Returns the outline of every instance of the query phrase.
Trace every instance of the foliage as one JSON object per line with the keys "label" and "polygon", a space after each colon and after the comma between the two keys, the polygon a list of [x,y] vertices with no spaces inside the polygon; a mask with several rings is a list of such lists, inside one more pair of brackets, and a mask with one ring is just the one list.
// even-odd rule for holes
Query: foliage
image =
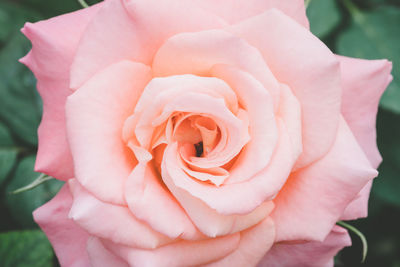
{"label": "foliage", "polygon": [[[9,193],[14,190],[30,183],[38,177],[38,173],[33,172],[33,168],[37,146],[37,131],[42,111],[40,98],[35,89],[35,78],[28,69],[16,61],[27,53],[30,46],[29,41],[18,31],[26,21],[34,22],[81,8],[76,0],[1,0],[0,7],[0,196],[0,266],[54,266],[54,255],[46,238],[33,221],[31,214],[33,210],[47,201],[58,191],[62,183],[54,180],[47,182],[33,190],[15,195]],[[400,0],[311,0],[307,12],[313,33],[320,38],[336,53],[354,57],[374,59],[387,58],[393,62],[394,66],[393,72],[394,80],[382,98],[377,122],[378,134],[378,144],[384,160],[379,169],[380,173],[373,186],[370,204],[370,215],[367,219],[351,222],[365,234],[369,242],[369,254],[363,266],[400,266],[400,238],[398,228],[400,224],[400,69]],[[337,266],[359,266],[360,262],[361,243],[354,238],[355,246],[345,249],[336,259]],[[95,0],[86,3],[94,4]]]}

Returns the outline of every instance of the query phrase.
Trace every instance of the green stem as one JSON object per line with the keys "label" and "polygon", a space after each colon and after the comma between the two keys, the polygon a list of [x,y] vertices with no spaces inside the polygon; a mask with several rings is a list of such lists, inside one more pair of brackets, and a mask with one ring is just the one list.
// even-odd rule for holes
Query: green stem
{"label": "green stem", "polygon": [[30,184],[18,189],[9,193],[13,194],[17,194],[33,189],[38,186],[47,181],[52,179],[54,178],[45,174],[40,174],[37,179],[36,179],[31,183]]}
{"label": "green stem", "polygon": [[90,6],[84,1],[86,0],[78,0],[79,4],[84,8],[86,8]]}
{"label": "green stem", "polygon": [[362,16],[362,12],[359,9],[352,1],[353,0],[342,0],[343,4],[350,14],[353,16],[355,20],[362,20],[363,14]]}
{"label": "green stem", "polygon": [[361,233],[358,229],[351,225],[342,221],[338,221],[336,224],[345,228],[357,235],[360,239],[362,243],[363,247],[363,251],[361,263],[364,263],[365,260],[367,255],[368,250],[368,246],[367,241],[365,237],[362,232]]}
{"label": "green stem", "polygon": [[312,0],[305,0],[305,6],[307,9]]}

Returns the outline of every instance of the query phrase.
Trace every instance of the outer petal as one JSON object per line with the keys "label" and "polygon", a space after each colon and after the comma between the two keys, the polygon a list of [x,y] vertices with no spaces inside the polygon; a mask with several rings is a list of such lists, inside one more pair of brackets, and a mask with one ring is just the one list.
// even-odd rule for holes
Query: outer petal
{"label": "outer petal", "polygon": [[108,267],[112,266],[119,267],[129,267],[129,265],[121,258],[117,256],[103,246],[103,245],[99,239],[95,237],[92,237],[88,239],[87,246],[87,250],[89,255],[90,261],[90,266],[95,267]]}
{"label": "outer petal", "polygon": [[277,228],[277,240],[316,240],[320,241],[324,240],[330,230],[343,213],[348,204],[355,198],[360,190],[373,178],[377,175],[377,171],[372,168],[368,160],[358,144],[344,120],[341,119],[336,140],[328,154],[322,159],[306,168],[300,170],[292,174],[288,181],[278,195],[274,200],[276,207],[272,214],[274,220]]}
{"label": "outer petal", "polygon": [[347,206],[341,218],[341,220],[354,220],[359,218],[363,218],[367,217],[368,213],[368,201],[372,185],[372,181],[369,181],[358,194],[354,200]]}
{"label": "outer petal", "polygon": [[240,234],[239,233],[217,238],[196,241],[179,241],[156,249],[150,250],[135,249],[130,247],[122,246],[108,241],[102,240],[103,245],[108,249],[128,262],[130,266],[151,267],[170,267],[193,266],[199,266],[224,257],[233,251],[238,247],[240,239]]}
{"label": "outer petal", "polygon": [[81,40],[71,71],[71,88],[78,88],[88,79],[97,72],[109,65],[124,59],[141,62],[145,64],[150,64],[153,58],[154,54],[166,39],[175,34],[181,32],[190,32],[222,27],[225,23],[219,18],[214,15],[202,10],[186,1],[165,0],[161,1],[155,0],[142,0],[138,1],[128,0],[110,0],[105,2],[102,8],[90,24]]}
{"label": "outer petal", "polygon": [[276,243],[272,248],[259,263],[258,267],[290,267],[294,266],[303,267],[333,267],[333,257],[344,247],[351,245],[351,240],[346,230],[338,226],[335,226],[323,242],[314,241],[297,244]]}
{"label": "outer petal", "polygon": [[122,130],[125,120],[133,111],[136,103],[145,86],[151,78],[150,69],[143,64],[123,61],[110,66],[96,75],[77,91],[69,97],[66,106],[67,125],[68,137],[74,161],[76,178],[84,187],[98,198],[104,201],[119,204],[124,204],[124,184],[135,164],[133,154],[122,140]]}
{"label": "outer petal", "polygon": [[61,266],[70,267],[86,267],[90,265],[88,256],[86,252],[86,243],[89,237],[88,233],[83,230],[70,219],[67,217],[72,203],[72,197],[68,185],[64,185],[57,195],[52,200],[35,210],[33,214],[35,220],[46,234],[54,249]]}
{"label": "outer petal", "polygon": [[77,47],[78,42],[86,26],[102,4],[92,6],[92,7],[33,24],[27,22],[22,31],[32,43],[32,49],[29,54],[20,61],[29,67],[35,75],[37,79],[37,88],[43,100],[43,116],[41,124],[38,131],[39,139],[39,146],[35,168],[36,171],[45,173],[59,179],[64,180],[73,177],[73,167],[71,155],[67,142],[65,124],[65,103],[67,96],[72,93],[69,89],[69,76],[70,66]]}
{"label": "outer petal", "polygon": [[303,0],[248,0],[246,1],[238,0],[190,0],[197,5],[221,17],[229,23],[234,23],[259,14],[269,9],[274,8],[278,9],[307,28],[309,24],[307,19]]}
{"label": "outer petal", "polygon": [[155,230],[172,238],[180,237],[184,239],[195,239],[203,237],[190,220],[185,212],[159,178],[159,175],[150,163],[139,163],[131,173],[125,185],[125,197],[128,204],[129,208],[137,218],[149,224]]}
{"label": "outer petal", "polygon": [[167,76],[179,74],[193,74],[201,76],[210,76],[212,67],[217,64],[224,64],[238,68],[251,74],[269,91],[275,105],[279,100],[279,86],[275,77],[274,77],[259,51],[250,45],[244,40],[223,30],[208,30],[208,31],[184,33],[178,34],[168,39],[160,48],[154,58],[152,66],[153,72],[157,76]]}
{"label": "outer petal", "polygon": [[340,78],[340,66],[338,61],[329,49],[318,39],[307,30],[296,23],[278,10],[270,10],[260,15],[232,26],[228,30],[244,39],[251,45],[258,48],[275,77],[282,83],[288,85],[301,104],[302,114],[303,153],[297,163],[297,168],[303,167],[320,158],[327,153],[334,141],[338,125],[340,110],[341,91]]}
{"label": "outer petal", "polygon": [[149,249],[154,248],[172,241],[167,237],[157,232],[156,232],[143,222],[136,219],[127,207],[123,206],[115,205],[103,202],[97,199],[83,188],[75,179],[71,179],[69,182],[74,201],[70,211],[69,215],[75,222],[92,235],[108,239],[114,242],[125,245],[130,246]]}
{"label": "outer petal", "polygon": [[271,218],[267,218],[261,222],[257,225],[245,231],[241,232],[241,237],[240,242],[238,247],[235,251],[224,258],[216,262],[215,262],[205,266],[209,267],[223,267],[227,266],[231,267],[254,266],[258,263],[269,249],[270,249],[274,242],[275,233],[275,229],[273,221]]}
{"label": "outer petal", "polygon": [[392,79],[390,73],[392,68],[392,64],[386,60],[364,60],[339,56],[338,58],[341,64],[342,80],[343,93],[341,110],[345,119],[360,145],[366,154],[373,167],[377,168],[382,159],[379,153],[376,143],[376,129],[375,124],[379,101],[382,94]]}

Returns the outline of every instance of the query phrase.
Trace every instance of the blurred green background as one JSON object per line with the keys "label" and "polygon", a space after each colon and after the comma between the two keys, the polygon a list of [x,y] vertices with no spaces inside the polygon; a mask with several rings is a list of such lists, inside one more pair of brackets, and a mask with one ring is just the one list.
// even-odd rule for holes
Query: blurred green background
{"label": "blurred green background", "polygon": [[[35,79],[29,70],[17,61],[29,51],[30,44],[19,31],[26,21],[33,22],[76,10],[81,8],[76,0],[0,0],[0,215],[0,266],[5,267],[32,266],[44,267],[57,265],[52,249],[46,238],[33,221],[31,213],[36,208],[51,199],[61,186],[61,182],[52,180],[30,191],[14,195],[9,192],[32,182],[39,174],[32,171],[37,147],[37,128],[41,118],[41,101],[35,89]],[[360,263],[362,247],[358,238],[353,235],[353,246],[343,250],[335,259],[336,266],[377,266],[400,267],[400,67],[400,0],[311,0],[307,10],[312,32],[325,42],[334,52],[348,56],[371,59],[387,58],[394,63],[393,73],[394,79],[381,100],[377,122],[378,144],[384,160],[379,169],[379,177],[375,180],[370,200],[370,214],[368,218],[350,222],[365,234],[370,249],[365,263]],[[86,2],[93,4],[95,0]]]}

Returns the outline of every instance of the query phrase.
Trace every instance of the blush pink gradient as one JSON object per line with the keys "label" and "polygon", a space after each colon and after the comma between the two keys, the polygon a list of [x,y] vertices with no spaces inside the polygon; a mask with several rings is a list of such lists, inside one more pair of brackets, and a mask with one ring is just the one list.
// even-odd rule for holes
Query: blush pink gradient
{"label": "blush pink gradient", "polygon": [[[335,55],[309,31],[303,0],[187,0],[107,0],[91,7],[44,21],[26,24],[22,31],[32,43],[32,50],[20,61],[32,70],[37,79],[37,88],[43,100],[43,116],[39,131],[39,147],[35,170],[67,182],[54,198],[34,212],[34,219],[48,236],[62,267],[143,266],[239,266],[333,266],[333,258],[342,248],[352,243],[347,231],[335,225],[338,220],[349,220],[366,217],[369,193],[376,170],[382,159],[377,148],[375,122],[380,97],[391,80],[391,63],[386,60],[362,60]],[[197,156],[199,141],[204,149]]]}

